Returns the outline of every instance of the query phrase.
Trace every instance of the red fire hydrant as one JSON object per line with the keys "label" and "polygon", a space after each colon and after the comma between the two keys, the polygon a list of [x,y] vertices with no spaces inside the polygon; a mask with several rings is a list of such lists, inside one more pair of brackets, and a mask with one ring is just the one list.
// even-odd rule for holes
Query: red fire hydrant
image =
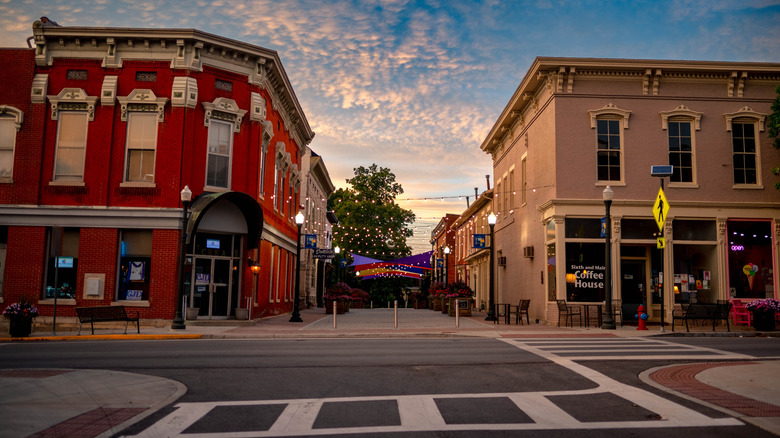
{"label": "red fire hydrant", "polygon": [[648,330],[646,326],[646,321],[648,317],[648,316],[643,305],[640,305],[637,310],[638,314],[636,315],[638,319],[638,326],[637,330]]}

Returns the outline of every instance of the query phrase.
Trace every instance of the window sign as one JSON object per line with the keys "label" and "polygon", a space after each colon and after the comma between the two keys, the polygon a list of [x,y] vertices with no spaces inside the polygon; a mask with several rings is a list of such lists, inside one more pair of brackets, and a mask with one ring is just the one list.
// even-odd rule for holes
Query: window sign
{"label": "window sign", "polygon": [[60,268],[73,268],[73,264],[74,260],[73,257],[58,257],[57,260],[57,267]]}
{"label": "window sign", "polygon": [[126,299],[132,301],[137,301],[142,300],[143,291],[141,290],[128,290],[127,292]]}
{"label": "window sign", "polygon": [[598,302],[604,300],[604,286],[606,281],[604,259],[605,261],[604,243],[566,243],[566,300],[578,302]]}
{"label": "window sign", "polygon": [[210,282],[210,274],[208,273],[196,273],[195,276],[196,284],[209,284]]}
{"label": "window sign", "polygon": [[206,242],[206,247],[212,249],[220,249],[220,241],[217,239],[207,239]]}

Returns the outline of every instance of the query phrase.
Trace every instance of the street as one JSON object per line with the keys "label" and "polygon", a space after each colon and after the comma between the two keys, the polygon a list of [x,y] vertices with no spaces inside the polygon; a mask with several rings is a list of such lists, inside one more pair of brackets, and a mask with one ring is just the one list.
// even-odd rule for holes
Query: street
{"label": "street", "polygon": [[162,377],[183,383],[188,390],[180,399],[123,431],[116,436],[173,436],[198,433],[207,436],[366,436],[507,436],[519,433],[591,436],[656,435],[662,427],[666,436],[685,436],[692,427],[705,436],[772,436],[718,411],[666,393],[642,382],[637,375],[646,369],[676,363],[754,358],[777,358],[780,340],[771,338],[684,338],[576,339],[447,338],[441,339],[244,340],[223,340],[30,343],[2,345],[2,369],[29,368],[103,369]]}

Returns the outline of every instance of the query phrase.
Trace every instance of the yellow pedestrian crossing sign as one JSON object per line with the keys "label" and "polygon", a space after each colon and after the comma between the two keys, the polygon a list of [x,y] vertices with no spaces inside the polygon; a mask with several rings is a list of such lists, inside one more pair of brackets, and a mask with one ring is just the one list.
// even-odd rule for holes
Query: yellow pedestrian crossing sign
{"label": "yellow pedestrian crossing sign", "polygon": [[666,246],[666,241],[665,237],[657,237],[657,248],[660,249],[664,249]]}
{"label": "yellow pedestrian crossing sign", "polygon": [[653,211],[654,219],[659,229],[659,231],[663,232],[663,228],[669,209],[669,204],[662,189],[659,189],[655,202],[653,206]]}

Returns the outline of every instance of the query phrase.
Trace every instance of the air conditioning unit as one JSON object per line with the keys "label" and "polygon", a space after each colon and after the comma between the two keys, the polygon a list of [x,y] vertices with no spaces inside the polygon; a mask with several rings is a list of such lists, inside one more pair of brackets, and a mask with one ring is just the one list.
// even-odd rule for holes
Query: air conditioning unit
{"label": "air conditioning unit", "polygon": [[529,258],[534,258],[534,247],[532,246],[527,246],[523,248],[523,253],[524,257]]}
{"label": "air conditioning unit", "polygon": [[505,256],[501,256],[499,257],[498,258],[498,265],[501,266],[506,266],[506,258]]}

